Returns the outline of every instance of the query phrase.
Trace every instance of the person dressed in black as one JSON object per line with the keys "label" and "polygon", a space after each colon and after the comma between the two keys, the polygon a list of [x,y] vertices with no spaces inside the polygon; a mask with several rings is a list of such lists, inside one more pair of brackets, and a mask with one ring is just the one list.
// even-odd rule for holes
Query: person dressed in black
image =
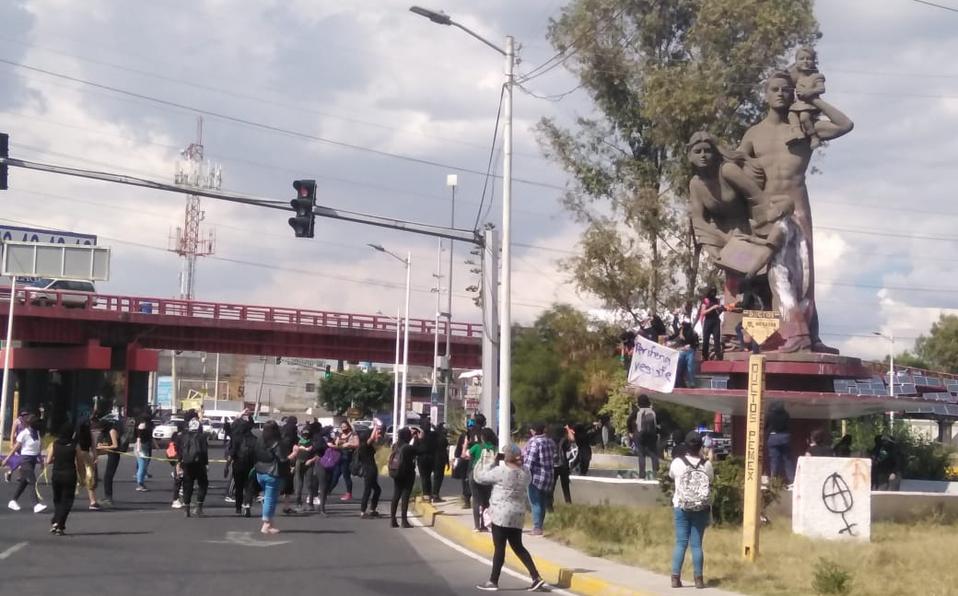
{"label": "person dressed in black", "polygon": [[455,461],[452,472],[453,478],[461,479],[462,487],[462,509],[472,509],[471,500],[472,496],[470,476],[470,462],[468,458],[468,452],[470,447],[478,441],[478,433],[475,419],[468,419],[466,429],[460,436],[457,441],[454,452]]}
{"label": "person dressed in black", "polygon": [[572,430],[573,439],[578,450],[577,466],[574,466],[571,472],[576,475],[587,476],[589,470],[592,457],[592,446],[595,440],[596,430],[588,425],[579,423],[581,424],[567,425],[566,428]]}
{"label": "person dressed in black", "polygon": [[398,431],[397,441],[393,446],[388,465],[389,474],[394,479],[394,489],[390,506],[391,527],[398,528],[400,524],[397,520],[397,511],[401,503],[401,528],[412,528],[407,519],[409,502],[416,476],[416,449],[410,443],[412,439],[412,431],[408,428],[403,428]]}
{"label": "person dressed in black", "polygon": [[253,471],[256,459],[255,451],[256,443],[256,438],[252,433],[252,424],[246,419],[242,417],[233,422],[231,426],[231,437],[228,457],[230,462],[234,484],[234,501],[236,515],[242,514],[247,517],[251,517],[251,500],[256,491],[255,487],[256,481]]}
{"label": "person dressed in black", "polygon": [[[187,517],[203,515],[203,507],[209,483],[207,474],[208,456],[208,443],[199,418],[194,415],[186,423],[186,431],[180,435],[177,447],[177,452],[182,473],[182,498],[183,508]],[[198,487],[197,500],[195,510],[190,509],[194,487],[194,482]]]}
{"label": "person dressed in black", "polygon": [[100,500],[100,505],[108,507],[113,506],[113,481],[120,462],[120,432],[122,427],[118,421],[103,419],[99,423],[100,433],[98,438],[97,455],[106,455],[106,466],[104,472],[103,483],[105,499]]}
{"label": "person dressed in black", "polygon": [[810,443],[806,452],[806,456],[828,457],[832,457],[834,453],[831,443],[832,439],[831,433],[825,429],[818,429],[811,434]]}
{"label": "person dressed in black", "polygon": [[790,429],[790,416],[782,402],[775,402],[771,405],[767,418],[767,425],[769,432],[767,441],[769,460],[769,474],[770,478],[779,477],[784,478],[787,484],[791,485],[793,481],[793,467],[790,449],[791,440]]}
{"label": "person dressed in black", "polygon": [[293,471],[295,490],[296,508],[300,513],[306,509],[313,511],[314,507],[311,494],[316,460],[314,458],[316,450],[312,438],[312,429],[307,426],[300,431],[298,442],[299,447],[294,463]]}
{"label": "person dressed in black", "polygon": [[54,510],[50,532],[60,536],[64,535],[67,518],[73,506],[77,485],[77,448],[73,426],[67,422],[60,430],[54,442],[49,446],[47,454],[47,465],[53,467],[50,481],[53,494]]}
{"label": "person dressed in black", "polygon": [[710,354],[710,340],[714,341],[714,350],[711,354],[714,360],[721,360],[723,356],[722,352],[721,329],[721,315],[723,308],[718,298],[716,289],[712,286],[707,292],[702,301],[700,317],[702,318],[702,353],[703,361],[709,360]]}
{"label": "person dressed in black", "polygon": [[285,421],[281,431],[281,440],[280,444],[282,449],[279,469],[281,481],[280,495],[283,507],[283,513],[290,516],[294,511],[289,502],[290,498],[294,493],[293,463],[290,457],[294,446],[298,445],[299,441],[299,436],[297,425],[298,421],[295,416],[289,416]]}
{"label": "person dressed in black", "polygon": [[[569,458],[574,444],[574,440],[570,438],[572,434],[567,428],[558,427],[554,433],[554,439],[557,445],[555,468],[555,477],[559,480],[554,484],[560,486],[563,494],[564,501],[567,505],[572,502],[571,498],[570,481],[570,462]],[[554,495],[555,485],[552,491]]]}
{"label": "person dressed in black", "polygon": [[444,500],[440,495],[441,488],[444,480],[446,470],[449,465],[449,442],[446,429],[444,424],[440,423],[433,431],[434,437],[434,455],[432,471],[432,489],[431,493],[433,502],[443,502]]}
{"label": "person dressed in black", "polygon": [[312,436],[312,458],[306,462],[312,467],[313,474],[310,489],[310,502],[315,505],[318,500],[320,514],[325,516],[327,512],[326,505],[332,487],[331,483],[332,471],[327,469],[321,464],[321,460],[326,451],[334,441],[331,435],[331,427],[325,428],[318,422],[310,425]]}
{"label": "person dressed in black", "polygon": [[[745,310],[764,310],[764,304],[760,297],[754,290],[750,280],[743,280],[741,284],[741,299],[737,302],[727,306],[725,310],[732,312],[741,312]],[[756,354],[760,352],[760,346],[744,329],[742,321],[736,323],[735,332],[739,343],[742,350],[749,351]]]}
{"label": "person dressed in black", "polygon": [[432,475],[435,462],[435,456],[436,444],[434,432],[429,421],[425,420],[421,425],[422,429],[414,439],[413,444],[417,452],[417,464],[421,486],[422,495],[425,500],[431,500],[433,494]]}
{"label": "person dressed in black", "polygon": [[358,460],[358,464],[361,468],[364,481],[364,488],[361,501],[361,518],[366,519],[381,517],[377,510],[381,492],[381,488],[379,484],[377,467],[375,459],[376,447],[382,436],[382,428],[381,424],[376,424],[371,431],[359,434],[359,446],[356,451],[356,456]]}

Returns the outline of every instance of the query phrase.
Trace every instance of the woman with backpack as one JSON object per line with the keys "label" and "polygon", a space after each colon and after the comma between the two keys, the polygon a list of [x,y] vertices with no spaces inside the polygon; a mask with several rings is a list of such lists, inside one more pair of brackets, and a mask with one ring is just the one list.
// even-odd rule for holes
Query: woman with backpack
{"label": "woman with backpack", "polygon": [[61,428],[55,441],[49,446],[46,459],[48,465],[52,467],[51,482],[53,496],[54,510],[50,532],[59,536],[63,536],[65,532],[65,524],[74,502],[77,485],[78,472],[77,459],[77,445],[73,426],[68,423]]}
{"label": "woman with backpack", "polygon": [[255,470],[257,480],[263,490],[262,522],[261,533],[266,534],[275,534],[281,532],[273,524],[280,491],[283,480],[281,476],[281,463],[285,458],[279,425],[274,421],[269,421],[264,425],[261,436],[256,445],[256,455]]}
{"label": "woman with backpack", "polygon": [[490,507],[491,529],[494,547],[493,564],[489,581],[475,587],[483,591],[497,591],[499,579],[505,558],[505,550],[507,541],[515,554],[524,565],[532,579],[532,584],[526,591],[538,591],[546,585],[541,577],[529,552],[522,544],[522,530],[525,519],[527,496],[527,491],[532,479],[530,472],[523,467],[521,450],[513,443],[503,449],[503,465],[498,465],[495,457],[483,457],[474,470],[476,481],[482,486],[489,486],[491,490]]}
{"label": "woman with backpack", "polygon": [[701,435],[693,429],[685,437],[686,453],[672,460],[669,473],[675,484],[673,499],[675,536],[676,540],[672,560],[671,587],[682,588],[681,572],[687,548],[691,545],[695,587],[700,589],[705,588],[703,573],[704,556],[702,546],[704,534],[710,518],[711,494],[711,485],[714,475],[712,465],[701,453],[703,442]]}
{"label": "woman with backpack", "polygon": [[[208,450],[208,443],[199,418],[194,415],[187,423],[187,431],[180,436],[177,446],[178,457],[182,474],[182,502],[186,517],[190,517],[194,514],[198,517],[202,516],[204,503],[209,484],[207,470],[209,461]],[[198,488],[197,500],[195,510],[191,510],[191,503],[194,486],[194,481]]]}
{"label": "woman with backpack", "polygon": [[469,476],[472,495],[472,505],[474,525],[474,532],[489,532],[485,522],[485,511],[489,508],[492,486],[479,483],[475,478],[475,469],[482,459],[495,458],[498,440],[494,431],[489,428],[483,428],[480,432],[479,441],[469,448],[467,454],[470,464]]}
{"label": "woman with backpack", "polygon": [[415,448],[410,443],[412,439],[412,431],[404,426],[397,434],[397,441],[393,446],[388,462],[389,475],[394,479],[394,489],[390,506],[391,527],[396,528],[400,527],[396,515],[401,501],[401,528],[412,528],[407,519],[409,501],[416,477],[416,457]]}
{"label": "woman with backpack", "polygon": [[[16,435],[13,447],[9,455],[5,458],[0,466],[6,465],[8,460],[19,455],[19,464],[16,468],[19,474],[19,480],[12,499],[8,503],[8,508],[14,511],[20,511],[19,499],[29,485],[36,486],[36,464],[42,464],[40,459],[41,451],[41,419],[34,415],[29,415],[26,420],[26,427]],[[48,508],[40,500],[36,490],[32,490],[30,494],[34,504],[34,512],[39,513]]]}
{"label": "woman with backpack", "polygon": [[[634,441],[638,457],[640,479],[653,480],[659,469],[658,444],[658,426],[657,419],[648,395],[642,394],[638,398],[639,409],[636,413],[635,430],[636,435]],[[646,475],[646,456],[651,460],[651,477]]]}

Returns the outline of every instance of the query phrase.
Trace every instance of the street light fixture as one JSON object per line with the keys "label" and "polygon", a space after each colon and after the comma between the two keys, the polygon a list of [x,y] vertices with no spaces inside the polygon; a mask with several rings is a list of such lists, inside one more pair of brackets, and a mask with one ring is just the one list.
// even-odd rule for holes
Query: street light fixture
{"label": "street light fixture", "polygon": [[377,244],[367,243],[368,247],[391,256],[404,264],[406,272],[404,329],[403,348],[403,368],[401,393],[399,403],[400,410],[397,416],[394,406],[393,442],[395,443],[399,429],[406,426],[406,404],[408,385],[409,328],[410,292],[411,252],[408,252],[405,259]]}
{"label": "street light fixture", "polygon": [[499,382],[498,431],[500,447],[504,447],[511,442],[511,221],[512,199],[511,195],[512,179],[512,119],[515,56],[514,37],[506,36],[506,49],[501,48],[454,20],[446,14],[416,6],[411,6],[410,11],[438,24],[457,27],[505,57],[505,76],[503,106],[503,194],[501,272],[501,284],[499,344]]}
{"label": "street light fixture", "polygon": [[[873,331],[872,334],[890,341],[889,370],[889,381],[888,385],[889,393],[889,397],[895,398],[894,389],[895,377],[894,358],[895,344],[894,333],[891,331],[888,335],[878,331]],[[894,421],[894,411],[889,412],[890,427],[893,431]]]}

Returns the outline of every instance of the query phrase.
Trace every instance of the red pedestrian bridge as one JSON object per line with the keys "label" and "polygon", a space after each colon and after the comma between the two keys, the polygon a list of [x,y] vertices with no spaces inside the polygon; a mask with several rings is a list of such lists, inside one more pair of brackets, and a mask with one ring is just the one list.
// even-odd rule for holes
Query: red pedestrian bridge
{"label": "red pedestrian bridge", "polygon": [[[18,288],[14,316],[14,339],[27,345],[11,351],[14,369],[72,369],[155,370],[155,354],[146,351],[162,349],[271,356],[282,356],[390,363],[395,359],[396,320],[388,316],[355,314],[302,309],[158,298],[108,295]],[[481,364],[481,324],[450,323],[452,365],[457,368],[478,368]],[[433,365],[435,321],[410,319],[409,362],[414,365]],[[0,326],[5,338],[10,299],[9,291],[0,292]],[[445,341],[446,326],[440,322],[440,341]]]}

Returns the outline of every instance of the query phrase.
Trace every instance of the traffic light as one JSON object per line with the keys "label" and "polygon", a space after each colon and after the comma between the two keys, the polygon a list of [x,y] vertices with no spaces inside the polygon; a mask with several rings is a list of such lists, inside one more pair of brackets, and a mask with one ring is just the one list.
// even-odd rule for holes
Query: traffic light
{"label": "traffic light", "polygon": [[295,180],[292,184],[298,195],[290,203],[296,213],[295,217],[289,218],[289,225],[293,228],[296,238],[313,238],[315,218],[313,211],[316,204],[316,180]]}
{"label": "traffic light", "polygon": [[332,378],[332,376],[331,365],[326,364],[324,375],[324,380],[328,380]]}
{"label": "traffic light", "polygon": [[[9,136],[5,133],[0,133],[0,158],[7,158],[9,155]],[[0,164],[0,190],[6,190],[8,187],[8,167],[6,163]]]}

